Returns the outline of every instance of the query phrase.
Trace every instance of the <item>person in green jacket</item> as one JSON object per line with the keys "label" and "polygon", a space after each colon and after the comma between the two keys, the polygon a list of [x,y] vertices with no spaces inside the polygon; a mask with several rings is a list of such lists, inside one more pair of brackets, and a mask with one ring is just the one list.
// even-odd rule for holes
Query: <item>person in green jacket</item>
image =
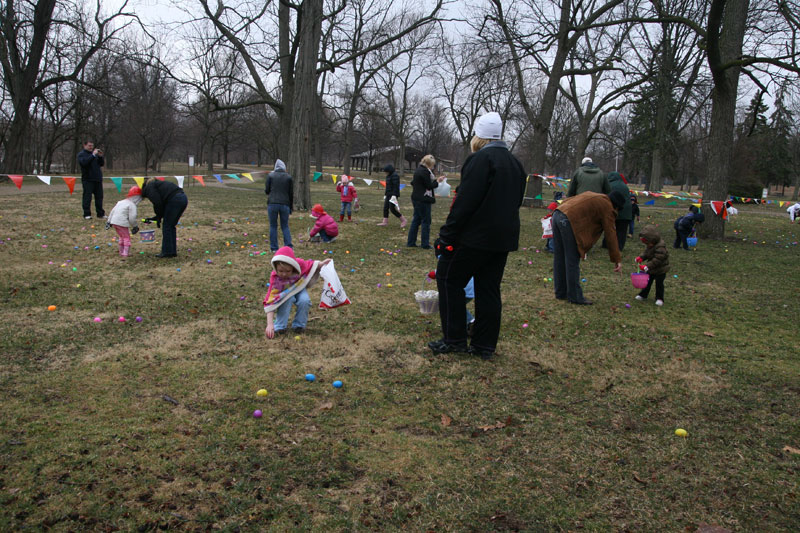
{"label": "person in green jacket", "polygon": [[608,195],[612,189],[604,172],[596,165],[595,165],[590,157],[584,157],[580,166],[571,179],[566,197],[571,197],[576,196],[584,192],[594,192]]}

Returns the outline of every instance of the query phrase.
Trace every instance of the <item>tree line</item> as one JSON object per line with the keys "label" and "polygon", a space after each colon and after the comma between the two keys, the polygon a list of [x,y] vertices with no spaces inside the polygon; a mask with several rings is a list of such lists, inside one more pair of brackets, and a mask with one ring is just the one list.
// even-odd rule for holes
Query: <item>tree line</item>
{"label": "tree line", "polygon": [[[210,172],[236,164],[266,165],[281,157],[295,176],[299,210],[310,207],[309,170],[331,164],[349,174],[352,155],[394,145],[395,166],[402,168],[405,147],[412,146],[457,167],[465,156],[476,118],[488,110],[496,110],[506,119],[504,136],[531,173],[568,176],[586,153],[607,170],[618,170],[654,191],[669,183],[702,188],[707,200],[757,195],[762,186],[793,186],[796,199],[798,188],[800,90],[797,38],[800,25],[798,0],[453,0],[228,0],[183,2],[183,15],[162,24],[144,21],[131,1],[114,8],[78,0],[6,0],[1,16],[0,173],[76,173],[75,155],[86,137],[104,146],[109,170],[134,168],[157,174],[165,162],[195,160]],[[706,236],[721,237],[725,228],[719,217],[707,216]],[[541,194],[541,182],[532,179],[528,196]]]}

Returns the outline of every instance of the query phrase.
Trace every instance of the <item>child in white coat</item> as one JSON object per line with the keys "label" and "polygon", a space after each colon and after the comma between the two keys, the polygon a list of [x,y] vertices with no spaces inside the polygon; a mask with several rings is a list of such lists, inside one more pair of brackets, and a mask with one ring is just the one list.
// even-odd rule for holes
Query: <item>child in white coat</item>
{"label": "child in white coat", "polygon": [[107,218],[106,229],[113,226],[119,237],[119,254],[123,257],[128,257],[131,245],[131,240],[130,236],[131,232],[135,234],[139,231],[138,222],[137,207],[142,198],[141,193],[141,189],[137,186],[132,186],[128,192],[126,198],[118,202],[111,211]]}

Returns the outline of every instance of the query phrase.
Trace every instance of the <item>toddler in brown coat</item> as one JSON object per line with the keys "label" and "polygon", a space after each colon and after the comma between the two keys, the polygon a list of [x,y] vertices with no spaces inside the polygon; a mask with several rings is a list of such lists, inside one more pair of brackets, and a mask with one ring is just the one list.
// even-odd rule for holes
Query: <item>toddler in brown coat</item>
{"label": "toddler in brown coat", "polygon": [[646,300],[654,282],[656,287],[656,306],[662,306],[664,302],[664,282],[670,267],[669,262],[669,255],[666,244],[654,225],[646,225],[639,234],[640,239],[646,246],[645,250],[640,256],[636,258],[636,262],[640,264],[640,269],[649,274],[649,278],[647,286],[641,290],[635,299],[641,301]]}

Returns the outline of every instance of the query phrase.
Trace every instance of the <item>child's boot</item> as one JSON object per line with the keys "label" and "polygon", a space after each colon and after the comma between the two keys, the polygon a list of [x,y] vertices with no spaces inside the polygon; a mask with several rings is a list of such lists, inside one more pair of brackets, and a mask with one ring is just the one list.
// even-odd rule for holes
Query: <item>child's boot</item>
{"label": "child's boot", "polygon": [[129,255],[130,246],[124,246],[122,247],[121,256],[124,257],[128,257]]}
{"label": "child's boot", "polygon": [[349,213],[347,217],[349,222],[352,221],[351,215]]}
{"label": "child's boot", "polygon": [[400,227],[403,228],[405,227],[407,223],[407,219],[402,214],[400,218],[401,224],[400,222]]}
{"label": "child's boot", "polygon": [[388,218],[386,217],[384,217],[381,223],[378,223],[377,226],[387,226],[388,224]]}
{"label": "child's boot", "polygon": [[344,218],[344,215],[342,214],[340,214],[339,222],[342,222]]}

